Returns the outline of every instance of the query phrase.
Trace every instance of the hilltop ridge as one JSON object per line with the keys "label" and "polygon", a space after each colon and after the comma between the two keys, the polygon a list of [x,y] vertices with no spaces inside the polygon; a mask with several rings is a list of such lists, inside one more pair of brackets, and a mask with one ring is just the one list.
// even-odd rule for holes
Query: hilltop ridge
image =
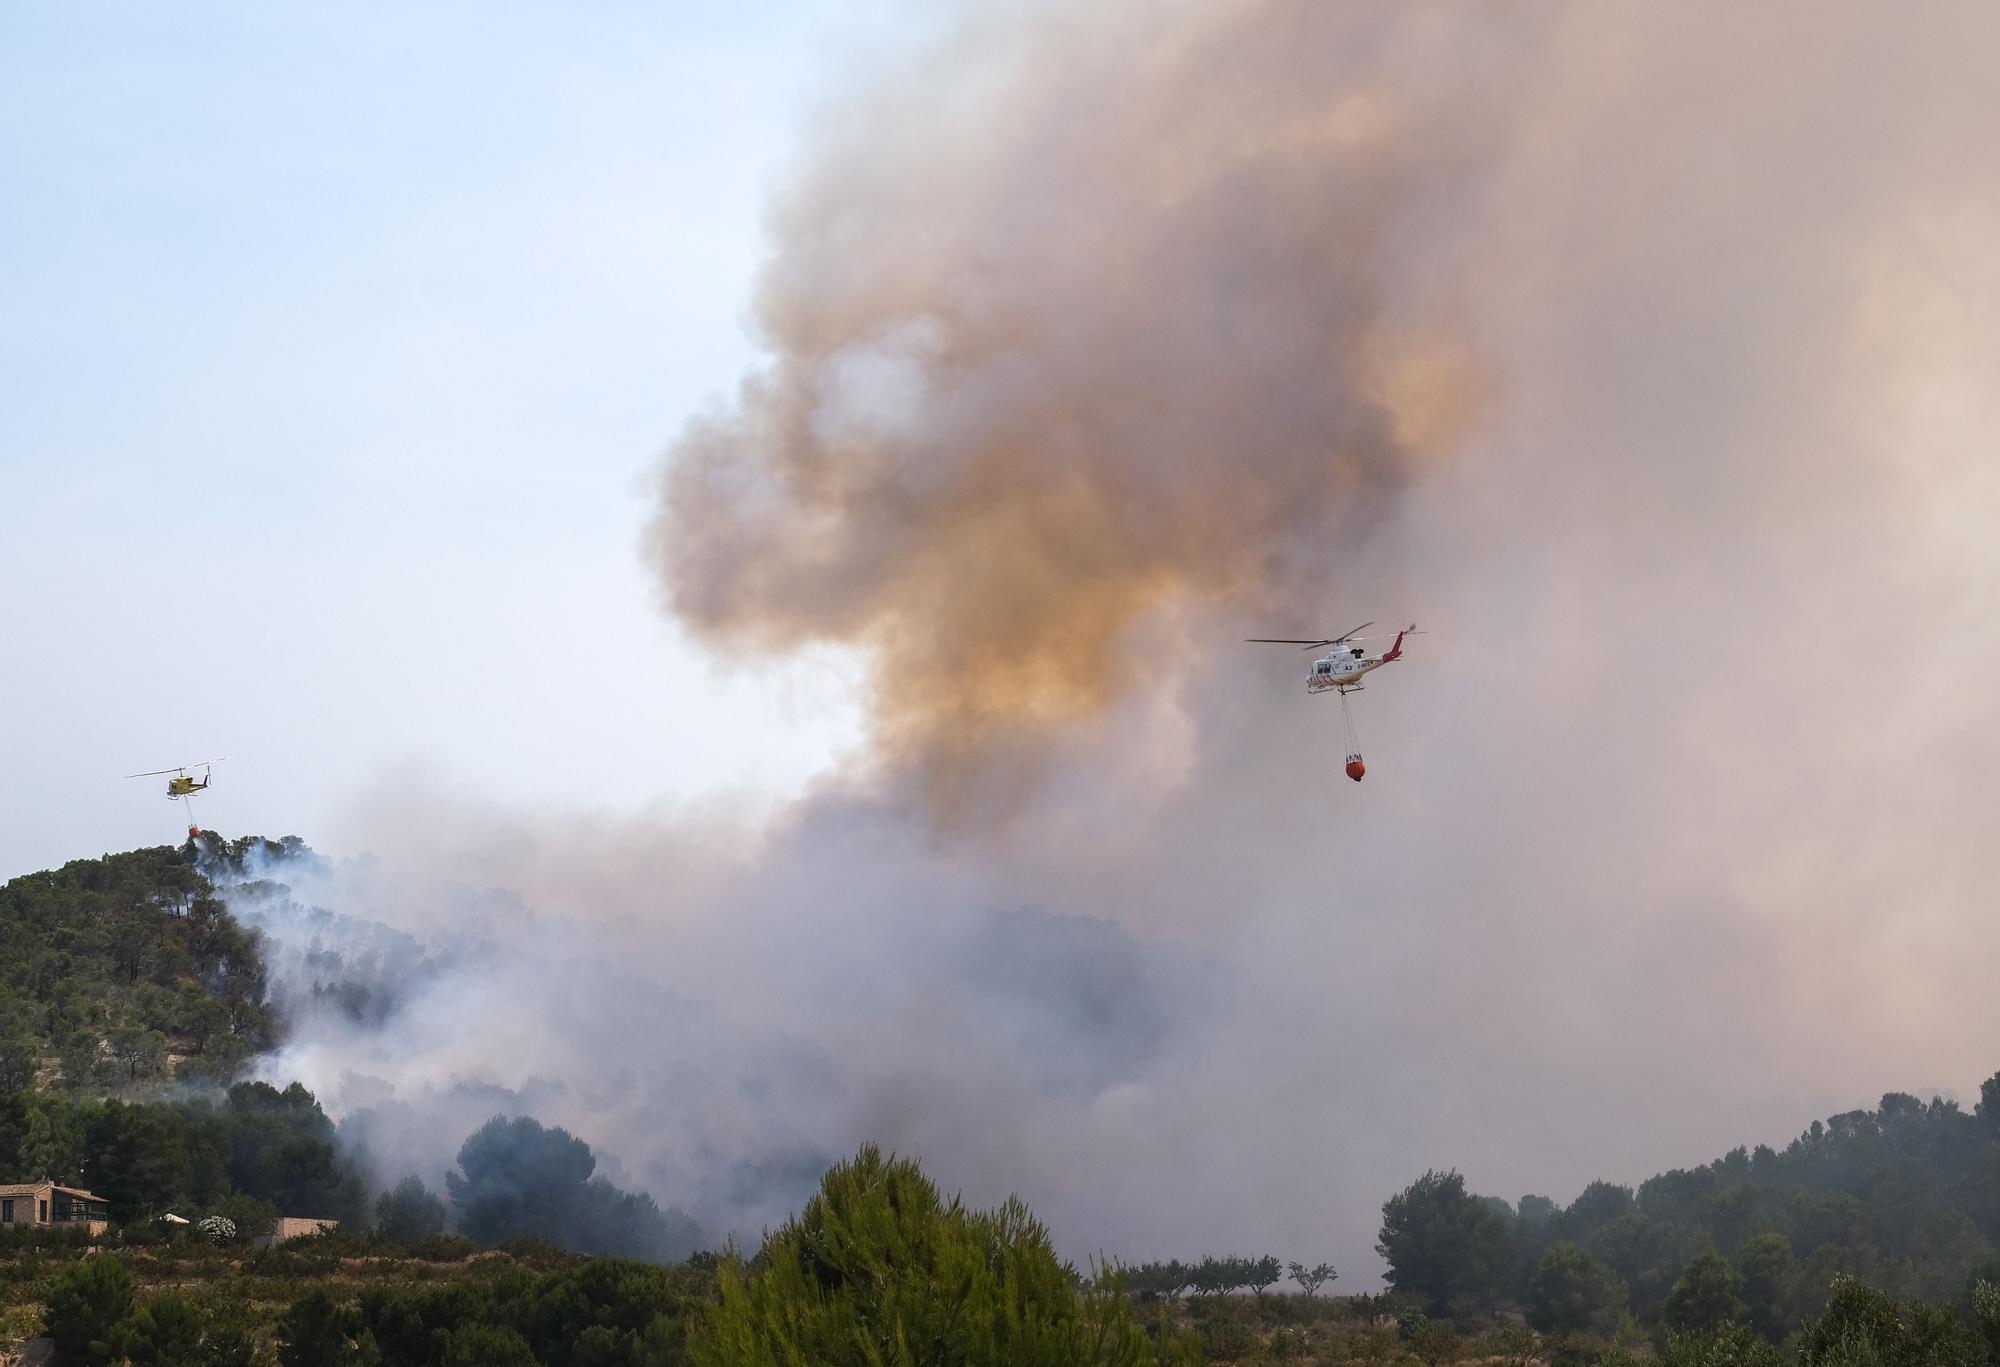
{"label": "hilltop ridge", "polygon": [[0,1094],[28,1089],[98,1094],[178,1081],[227,1082],[253,1056],[274,1046],[282,1030],[267,1000],[267,972],[255,933],[238,924],[197,864],[211,853],[238,858],[250,847],[302,848],[301,842],[223,841],[211,835],[177,848],[160,846],[72,861],[57,869],[29,873],[0,884]]}

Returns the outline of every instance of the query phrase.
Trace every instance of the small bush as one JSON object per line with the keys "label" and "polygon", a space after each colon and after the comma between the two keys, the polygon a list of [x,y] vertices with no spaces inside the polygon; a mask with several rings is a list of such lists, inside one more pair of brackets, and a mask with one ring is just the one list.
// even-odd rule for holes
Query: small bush
{"label": "small bush", "polygon": [[43,1318],[47,1334],[53,1339],[59,1360],[67,1367],[106,1367],[118,1357],[117,1335],[135,1305],[131,1280],[119,1258],[105,1253],[85,1259],[57,1277],[50,1290]]}
{"label": "small bush", "polygon": [[521,1335],[511,1328],[484,1323],[472,1323],[461,1327],[448,1337],[443,1367],[540,1367],[539,1361]]}
{"label": "small bush", "polygon": [[326,1290],[316,1289],[297,1300],[277,1324],[279,1362],[285,1367],[358,1367],[379,1360],[372,1337],[367,1337],[359,1312],[341,1305]]}
{"label": "small bush", "polygon": [[582,1261],[581,1255],[572,1254],[546,1239],[533,1235],[518,1235],[497,1246],[517,1262],[545,1268]]}
{"label": "small bush", "polygon": [[206,1367],[206,1355],[203,1351],[204,1316],[192,1300],[178,1292],[166,1291],[153,1296],[126,1324],[121,1335],[122,1348],[134,1367]]}
{"label": "small bush", "polygon": [[411,1246],[409,1253],[416,1258],[433,1262],[461,1262],[480,1252],[480,1246],[472,1240],[459,1235],[445,1234],[424,1239]]}
{"label": "small bush", "polygon": [[78,1256],[93,1242],[87,1230],[81,1227],[16,1225],[0,1227],[0,1256],[12,1257],[26,1252],[41,1251]]}
{"label": "small bush", "polygon": [[240,1238],[246,1242],[271,1234],[280,1213],[272,1203],[241,1195],[232,1195],[217,1203],[212,1214],[233,1222]]}
{"label": "small bush", "polygon": [[1252,1325],[1238,1319],[1226,1319],[1207,1324],[1201,1329],[1203,1347],[1209,1359],[1227,1361],[1250,1357],[1258,1352],[1262,1343]]}

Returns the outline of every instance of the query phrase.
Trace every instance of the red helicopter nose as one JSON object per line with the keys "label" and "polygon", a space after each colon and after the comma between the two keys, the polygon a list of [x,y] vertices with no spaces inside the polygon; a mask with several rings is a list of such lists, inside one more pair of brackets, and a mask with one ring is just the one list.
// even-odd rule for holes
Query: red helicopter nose
{"label": "red helicopter nose", "polygon": [[1345,765],[1345,771],[1348,777],[1358,783],[1363,779],[1366,771],[1365,763],[1359,755],[1353,755],[1348,758]]}

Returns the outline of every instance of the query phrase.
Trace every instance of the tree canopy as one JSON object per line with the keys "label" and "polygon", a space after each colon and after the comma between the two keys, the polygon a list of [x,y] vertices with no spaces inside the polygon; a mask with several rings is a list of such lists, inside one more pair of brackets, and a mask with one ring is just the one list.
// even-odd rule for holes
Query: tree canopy
{"label": "tree canopy", "polygon": [[1667,1171],[1633,1187],[1593,1181],[1566,1208],[1532,1195],[1515,1207],[1469,1193],[1458,1174],[1430,1172],[1386,1203],[1379,1250],[1389,1264],[1389,1281],[1433,1313],[1460,1313],[1489,1299],[1531,1311],[1543,1324],[1574,1326],[1579,1317],[1605,1323],[1594,1307],[1610,1285],[1596,1267],[1626,1288],[1626,1307],[1641,1323],[1662,1325],[1690,1345],[1721,1343],[1725,1326],[1741,1324],[1764,1342],[1780,1343],[1824,1308],[1835,1276],[1846,1274],[1902,1303],[1961,1303],[1977,1279],[2000,1280],[2000,1074],[1995,1075],[1972,1114],[1945,1100],[1889,1093],[1875,1110],[1848,1111],[1811,1125],[1786,1148],[1737,1148],[1705,1166]]}
{"label": "tree canopy", "polygon": [[1484,1201],[1468,1193],[1460,1173],[1428,1171],[1412,1185],[1385,1201],[1377,1251],[1388,1263],[1387,1282],[1398,1291],[1416,1296],[1433,1315],[1451,1313],[1485,1305],[1500,1288],[1509,1259],[1509,1221]]}
{"label": "tree canopy", "polygon": [[87,1186],[108,1201],[112,1220],[125,1223],[148,1213],[212,1211],[234,1196],[252,1197],[285,1215],[330,1218],[352,1223],[366,1216],[364,1180],[335,1148],[332,1125],[310,1093],[296,1083],[281,1091],[263,1083],[239,1083],[224,1094],[173,1101],[78,1100],[51,1094],[18,1093],[0,1098],[0,1170]]}
{"label": "tree canopy", "polygon": [[1130,1302],[1109,1272],[1083,1281],[1055,1255],[1046,1232],[1018,1199],[990,1211],[968,1210],[957,1199],[945,1200],[916,1164],[868,1147],[828,1172],[801,1214],[767,1238],[754,1261],[731,1260],[722,1268],[720,1301],[689,1334],[690,1359],[701,1367],[750,1367],[811,1362],[826,1367],[905,1367],[946,1362],[976,1367],[1143,1367],[1155,1363],[1192,1360],[1193,1347],[1168,1334],[1156,1341],[1134,1322]]}
{"label": "tree canopy", "polygon": [[45,1085],[86,1094],[168,1078],[227,1080],[248,1057],[274,1045],[278,1028],[266,1000],[266,970],[255,935],[235,922],[188,850],[158,847],[67,863],[63,868],[24,875],[0,885],[0,1094]]}
{"label": "tree canopy", "polygon": [[394,1188],[380,1194],[376,1204],[377,1227],[389,1237],[411,1243],[437,1235],[445,1229],[446,1213],[444,1203],[413,1173],[405,1178]]}
{"label": "tree canopy", "polygon": [[1613,1270],[1574,1243],[1564,1242],[1552,1246],[1545,1254],[1531,1288],[1530,1324],[1544,1332],[1561,1334],[1590,1333],[1609,1336],[1626,1304],[1628,1292]]}
{"label": "tree canopy", "polygon": [[701,1244],[701,1232],[690,1218],[678,1211],[660,1209],[649,1195],[624,1192],[603,1178],[592,1178],[596,1160],[589,1145],[560,1128],[545,1127],[531,1117],[494,1117],[465,1141],[458,1154],[458,1167],[445,1178],[462,1233],[484,1243],[497,1243],[520,1236],[538,1237],[583,1252],[670,1261],[685,1257]]}

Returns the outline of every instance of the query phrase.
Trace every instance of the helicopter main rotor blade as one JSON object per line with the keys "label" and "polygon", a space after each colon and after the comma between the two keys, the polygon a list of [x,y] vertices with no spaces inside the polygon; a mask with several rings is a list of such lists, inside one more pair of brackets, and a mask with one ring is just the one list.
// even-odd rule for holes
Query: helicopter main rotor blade
{"label": "helicopter main rotor blade", "polygon": [[1357,633],[1372,625],[1372,621],[1362,624],[1339,636],[1314,640],[1308,640],[1301,638],[1245,638],[1246,643],[1296,644],[1309,649],[1324,646],[1341,644],[1355,637]]}
{"label": "helicopter main rotor blade", "polygon": [[127,778],[165,775],[185,772],[185,765],[176,768],[157,771],[150,771],[124,776]]}
{"label": "helicopter main rotor blade", "polygon": [[1246,643],[1266,643],[1299,645],[1308,649],[1341,644],[1354,639],[1375,639],[1373,638],[1358,638],[1356,634],[1375,623],[1368,621],[1337,637],[1314,640],[1307,640],[1300,638],[1245,638]]}

